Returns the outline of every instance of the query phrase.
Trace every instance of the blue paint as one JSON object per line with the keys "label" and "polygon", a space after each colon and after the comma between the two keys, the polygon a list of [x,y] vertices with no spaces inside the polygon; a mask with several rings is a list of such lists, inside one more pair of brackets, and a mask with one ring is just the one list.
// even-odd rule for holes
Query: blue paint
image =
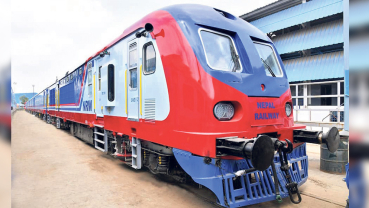
{"label": "blue paint", "polygon": [[[72,71],[73,75],[74,78],[68,82],[67,83],[65,78],[60,79],[60,104],[70,104],[72,103],[77,105],[79,106],[77,106],[73,108],[67,108],[62,106],[61,105],[60,110],[65,111],[80,111],[83,109],[83,95],[85,86],[86,86],[88,73],[86,71],[84,79],[83,87],[81,88],[82,81],[83,79],[84,71],[79,75],[79,71],[80,67],[78,69],[73,72]],[[81,100],[79,101],[81,91],[82,89],[82,93]],[[92,107],[90,108],[86,106],[86,109],[91,109],[92,111]],[[79,103],[80,102],[82,103],[82,105],[78,105]],[[82,68],[83,70],[85,70],[83,66]]]}
{"label": "blue paint", "polygon": [[[221,160],[221,167],[216,167],[214,158],[210,164],[204,164],[204,159],[205,158],[193,155],[189,152],[173,148],[173,152],[176,159],[180,165],[192,178],[196,182],[210,189],[216,196],[220,205],[228,207],[237,207],[260,203],[275,200],[275,188],[273,180],[273,173],[271,167],[264,171],[255,171],[248,174],[244,177],[240,177],[240,183],[236,185],[233,181],[235,171],[251,168],[246,161],[247,160]],[[300,146],[295,148],[292,153],[287,156],[291,166],[289,170],[293,181],[297,182],[299,186],[306,182],[308,175],[308,157],[306,154],[306,143]],[[279,156],[275,155],[274,160],[277,172],[277,176],[281,185],[280,190],[281,195],[283,198],[288,197],[288,190],[285,188],[287,181],[284,175],[280,169],[280,163]],[[251,175],[256,180],[250,181]],[[302,170],[298,164],[301,163]]]}
{"label": "blue paint", "polygon": [[261,109],[265,109],[269,108],[271,109],[275,109],[274,104],[273,102],[257,102],[257,108]]}
{"label": "blue paint", "polygon": [[92,100],[86,100],[88,101],[83,101],[82,107],[83,105],[83,111],[92,111]]}
{"label": "blue paint", "polygon": [[[185,4],[187,5],[178,5],[166,7],[163,10],[167,11],[175,18],[183,33],[186,37],[202,67],[206,72],[218,80],[232,87],[249,96],[279,97],[289,89],[289,85],[282,61],[277,52],[278,61],[280,62],[284,76],[280,77],[275,77],[267,76],[265,69],[256,49],[253,41],[257,41],[269,43],[274,47],[269,38],[262,32],[250,24],[243,20],[225,12],[227,17],[225,17],[212,7],[197,5]],[[205,53],[202,44],[198,31],[201,28],[210,29],[231,36],[236,46],[242,66],[242,72],[238,73],[215,70],[209,67],[206,61]],[[261,84],[266,84],[269,89],[264,91],[260,88]]]}
{"label": "blue paint", "polygon": [[255,113],[254,116],[255,116],[255,120],[265,120],[274,119],[278,119],[279,113]]}
{"label": "blue paint", "polygon": [[49,105],[55,105],[55,88],[51,89],[49,93],[50,93],[49,100]]}

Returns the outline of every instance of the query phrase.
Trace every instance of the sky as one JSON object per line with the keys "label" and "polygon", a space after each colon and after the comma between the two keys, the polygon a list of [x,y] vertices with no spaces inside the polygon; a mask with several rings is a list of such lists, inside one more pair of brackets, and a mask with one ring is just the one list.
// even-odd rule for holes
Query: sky
{"label": "sky", "polygon": [[[35,85],[34,92],[39,92],[55,82],[56,78],[62,78],[68,70],[70,72],[82,64],[89,57],[101,49],[121,34],[125,29],[151,12],[170,5],[187,3],[208,5],[228,12],[234,15],[239,16],[275,1],[275,0],[186,0],[161,0],[153,1],[143,0],[139,1],[111,0],[62,0],[58,1],[50,0],[11,0],[11,15],[11,22],[11,41],[4,41],[11,48],[12,86],[15,93],[24,93],[33,91],[32,85]],[[9,10],[4,11],[4,7],[0,7],[0,14],[9,14]]]}

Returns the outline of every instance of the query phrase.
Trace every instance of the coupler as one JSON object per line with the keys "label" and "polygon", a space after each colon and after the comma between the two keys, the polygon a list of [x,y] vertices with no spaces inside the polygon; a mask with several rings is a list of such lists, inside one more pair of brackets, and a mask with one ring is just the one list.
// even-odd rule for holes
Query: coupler
{"label": "coupler", "polygon": [[243,158],[247,160],[250,159],[250,160],[254,169],[249,171],[253,171],[255,170],[262,171],[266,170],[273,162],[275,151],[275,147],[271,137],[264,135],[260,135],[256,138],[250,139],[246,139],[234,137],[222,138],[218,138],[216,141],[216,150],[217,156],[234,156]]}
{"label": "coupler", "polygon": [[340,137],[338,129],[336,127],[332,127],[329,131],[324,133],[321,131],[300,130],[295,130],[293,131],[293,135],[294,143],[299,143],[304,142],[308,143],[321,144],[325,143],[327,146],[329,151],[333,153],[334,152],[338,149],[340,141]]}

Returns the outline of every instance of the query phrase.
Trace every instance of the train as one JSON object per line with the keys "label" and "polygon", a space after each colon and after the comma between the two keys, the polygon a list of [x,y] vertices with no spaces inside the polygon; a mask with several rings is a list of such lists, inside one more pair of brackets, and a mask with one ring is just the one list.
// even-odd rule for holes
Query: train
{"label": "train", "polygon": [[296,204],[302,200],[298,188],[306,182],[308,177],[308,157],[306,153],[306,143],[326,144],[331,152],[337,150],[339,142],[339,133],[336,127],[326,132],[306,130],[306,126],[294,124],[292,99],[286,72],[279,54],[270,38],[251,24],[225,11],[207,6],[191,4],[171,6],[152,12],[128,28],[117,38],[90,57],[79,66],[30,99],[26,104],[26,110],[61,129],[69,130],[72,135],[90,144],[100,151],[117,158],[134,169],[147,169],[154,174],[160,174],[183,183],[191,182],[208,188],[217,198],[216,203],[224,207],[240,207],[289,197]]}

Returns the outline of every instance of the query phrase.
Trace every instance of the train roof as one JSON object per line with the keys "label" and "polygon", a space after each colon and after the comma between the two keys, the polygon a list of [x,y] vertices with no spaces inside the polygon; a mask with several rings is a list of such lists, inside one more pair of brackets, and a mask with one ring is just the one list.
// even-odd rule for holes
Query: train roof
{"label": "train roof", "polygon": [[225,30],[232,31],[238,31],[241,27],[250,36],[266,41],[271,41],[268,36],[254,26],[242,19],[227,12],[208,6],[196,4],[178,4],[176,5],[168,6],[153,12],[147,15],[140,20],[124,30],[122,34],[100,50],[91,56],[86,60],[84,64],[85,64],[92,59],[97,56],[102,52],[111,47],[138,29],[143,28],[146,23],[148,23],[151,18],[159,18],[161,17],[154,14],[159,11],[166,11],[172,15],[176,20],[178,22],[186,22],[188,26],[195,25],[205,25],[209,27],[221,28]]}
{"label": "train roof", "polygon": [[[86,61],[71,72],[59,79],[58,81],[64,78],[74,71],[87,64],[91,60],[102,52],[106,50],[114,45],[129,35],[143,27],[147,23],[154,18],[160,18],[160,15],[156,15],[158,11],[165,11],[171,14],[171,15],[177,22],[182,27],[191,27],[195,25],[201,25],[209,27],[220,28],[226,31],[241,31],[243,35],[248,35],[255,38],[269,42],[271,42],[268,36],[255,27],[244,20],[225,11],[215,8],[208,6],[196,4],[178,4],[176,5],[168,6],[153,12],[147,15],[126,29],[125,29],[123,33],[111,42],[88,58]],[[30,100],[38,95],[46,89],[56,83],[54,83],[47,87],[38,94],[31,98]]]}

